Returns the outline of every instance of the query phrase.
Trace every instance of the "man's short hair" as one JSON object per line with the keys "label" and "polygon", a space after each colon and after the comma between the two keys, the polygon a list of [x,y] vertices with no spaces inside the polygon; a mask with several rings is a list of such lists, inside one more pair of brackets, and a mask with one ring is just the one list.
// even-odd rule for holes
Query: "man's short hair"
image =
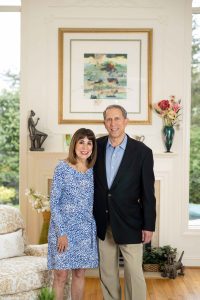
{"label": "man's short hair", "polygon": [[120,110],[121,111],[124,118],[127,119],[127,112],[122,106],[116,104],[110,105],[107,107],[106,108],[103,113],[104,121],[106,117],[106,114],[107,110],[115,108]]}

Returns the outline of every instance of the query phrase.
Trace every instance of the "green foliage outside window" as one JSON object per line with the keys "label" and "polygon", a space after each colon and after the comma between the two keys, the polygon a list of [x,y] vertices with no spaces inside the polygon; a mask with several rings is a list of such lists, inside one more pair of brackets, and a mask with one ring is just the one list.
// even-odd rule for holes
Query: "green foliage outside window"
{"label": "green foliage outside window", "polygon": [[[193,22],[192,27],[193,31],[192,40],[192,90],[191,113],[191,120],[190,143],[190,203],[200,204],[200,42],[199,33],[197,32],[197,28],[200,28],[200,22],[197,24],[197,18],[194,14],[193,18]],[[200,17],[198,14],[198,18]]]}
{"label": "green foliage outside window", "polygon": [[1,92],[0,97],[0,204],[11,203],[15,205],[19,202],[18,198],[19,182],[19,76],[7,72],[6,77],[11,83],[10,88]]}
{"label": "green foliage outside window", "polygon": [[192,125],[190,135],[191,133],[191,138],[190,143],[191,141],[190,150],[190,203],[200,204],[200,127],[194,126],[193,127]]}

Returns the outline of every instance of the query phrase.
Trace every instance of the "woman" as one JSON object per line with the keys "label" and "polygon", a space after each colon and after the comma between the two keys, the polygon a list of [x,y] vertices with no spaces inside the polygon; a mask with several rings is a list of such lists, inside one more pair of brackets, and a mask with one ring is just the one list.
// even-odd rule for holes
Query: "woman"
{"label": "woman", "polygon": [[89,129],[81,128],[74,133],[69,149],[69,154],[67,159],[59,162],[55,170],[53,180],[50,200],[51,210],[51,217],[49,230],[48,247],[48,269],[54,269],[54,279],[53,286],[57,300],[63,299],[64,288],[69,269],[72,269],[72,286],[71,290],[72,300],[78,300],[82,299],[84,290],[84,274],[86,268],[96,268],[98,265],[98,258],[96,236],[96,225],[93,216],[93,166],[95,162],[97,153],[97,148],[94,133]]}

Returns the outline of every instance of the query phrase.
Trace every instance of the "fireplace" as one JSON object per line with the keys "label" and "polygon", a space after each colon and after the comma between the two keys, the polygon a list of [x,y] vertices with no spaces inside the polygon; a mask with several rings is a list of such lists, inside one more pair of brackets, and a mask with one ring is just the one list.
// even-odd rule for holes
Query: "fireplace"
{"label": "fireplace", "polygon": [[[154,235],[153,234],[152,246],[159,246],[163,244],[162,240],[166,240],[165,236],[168,232],[163,230],[167,227],[168,221],[167,200],[169,196],[170,184],[173,188],[173,183],[170,182],[170,176],[173,169],[173,154],[170,155],[162,153],[164,154],[154,154],[155,168],[154,167],[156,180],[155,183],[156,207],[157,214],[156,229]],[[27,187],[31,187],[43,194],[48,194],[50,189],[51,181],[53,175],[54,169],[59,160],[66,158],[66,153],[59,152],[28,152],[28,182]],[[39,236],[40,229],[41,231],[42,220],[41,216],[33,211],[30,206],[26,200],[27,206],[27,221],[26,219],[27,227],[27,232],[29,239],[30,243],[37,243]],[[29,220],[32,220],[30,225]],[[162,223],[165,222],[166,224]]]}

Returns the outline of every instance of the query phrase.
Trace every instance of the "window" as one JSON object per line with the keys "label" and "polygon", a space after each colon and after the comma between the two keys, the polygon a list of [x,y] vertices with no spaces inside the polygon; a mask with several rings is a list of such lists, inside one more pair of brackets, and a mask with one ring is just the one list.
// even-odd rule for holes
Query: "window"
{"label": "window", "polygon": [[192,3],[192,7],[195,8],[195,7],[200,8],[200,0],[193,0]]}
{"label": "window", "polygon": [[19,85],[20,63],[20,1],[8,0],[0,1],[0,38],[1,42],[0,53],[0,204],[7,204],[18,205],[19,203],[18,195],[19,185],[19,105]]}
{"label": "window", "polygon": [[190,181],[189,214],[189,224],[190,228],[196,229],[200,229],[200,37],[200,0],[196,0],[191,4],[193,5],[192,28],[192,64],[191,68],[192,76],[192,84],[191,117],[190,140]]}

